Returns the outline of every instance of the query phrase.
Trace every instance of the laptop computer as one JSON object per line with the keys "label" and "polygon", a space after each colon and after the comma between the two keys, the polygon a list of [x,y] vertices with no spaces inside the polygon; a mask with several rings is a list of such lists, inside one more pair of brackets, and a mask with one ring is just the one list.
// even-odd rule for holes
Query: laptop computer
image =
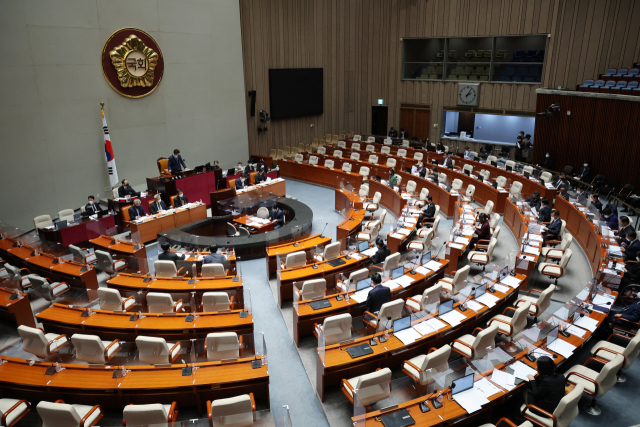
{"label": "laptop computer", "polygon": [[466,176],[470,176],[470,171],[468,169],[464,169],[464,173]]}
{"label": "laptop computer", "polygon": [[80,222],[83,216],[83,214],[81,213],[74,213],[74,222]]}
{"label": "laptop computer", "polygon": [[475,299],[477,299],[481,296],[486,293],[487,285],[485,284],[476,288],[475,293]]}
{"label": "laptop computer", "polygon": [[214,167],[212,167],[210,162],[209,162],[205,164],[205,170],[208,172],[214,169],[212,168]]}
{"label": "laptop computer", "polygon": [[404,267],[402,266],[392,270],[392,275],[391,273],[392,280],[394,280],[404,275]]}
{"label": "laptop computer", "polygon": [[453,310],[453,306],[454,302],[452,298],[450,300],[443,302],[441,302],[439,308],[438,313],[439,317]]}
{"label": "laptop computer", "polygon": [[423,254],[422,259],[422,264],[423,266],[430,262],[431,260],[431,251],[427,252],[428,253]]}
{"label": "laptop computer", "polygon": [[457,394],[473,388],[474,380],[474,374],[472,373],[459,379],[453,380],[451,387],[452,389],[452,396]]}
{"label": "laptop computer", "polygon": [[524,170],[523,175],[525,179],[529,179],[530,177],[530,173],[527,171],[525,171]]}
{"label": "laptop computer", "polygon": [[347,262],[343,259],[338,259],[334,260],[327,263],[333,267],[336,267],[344,264]]}
{"label": "laptop computer", "polygon": [[348,348],[347,351],[350,356],[355,359],[356,358],[366,355],[374,353],[369,344],[360,344],[362,345],[353,346]]}
{"label": "laptop computer", "polygon": [[358,243],[358,251],[361,252],[365,251],[369,249],[369,245],[368,241],[362,241]]}
{"label": "laptop computer", "polygon": [[381,416],[380,420],[385,427],[405,427],[415,425],[415,421],[408,411],[407,409],[402,409],[386,415]]}
{"label": "laptop computer", "polygon": [[432,159],[431,161],[433,165],[438,165],[438,163],[436,159]]}
{"label": "laptop computer", "polygon": [[67,220],[57,221],[56,226],[57,230],[59,230],[67,227],[68,226],[68,222]]}
{"label": "laptop computer", "polygon": [[490,162],[491,166],[496,167],[497,167],[497,163],[496,161],[492,161]]}
{"label": "laptop computer", "polygon": [[393,322],[393,332],[396,333],[409,328],[411,327],[411,315],[409,315],[399,319],[395,319]]}
{"label": "laptop computer", "polygon": [[321,300],[312,302],[309,304],[312,308],[314,310],[318,310],[324,308],[331,307],[331,305],[329,301],[325,299]]}
{"label": "laptop computer", "polygon": [[367,278],[361,280],[356,283],[356,291],[358,291],[371,287],[371,278]]}
{"label": "laptop computer", "polygon": [[492,185],[493,188],[496,189],[498,188],[498,184],[496,180],[493,180]]}

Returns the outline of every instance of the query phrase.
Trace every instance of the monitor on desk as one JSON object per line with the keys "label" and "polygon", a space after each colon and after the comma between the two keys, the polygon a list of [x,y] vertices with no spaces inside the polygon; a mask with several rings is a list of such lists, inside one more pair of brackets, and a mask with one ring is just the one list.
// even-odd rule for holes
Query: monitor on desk
{"label": "monitor on desk", "polygon": [[392,280],[394,280],[404,275],[404,267],[402,266],[392,270]]}
{"label": "monitor on desk", "polygon": [[378,175],[375,176],[375,181],[377,182],[381,182],[382,180],[380,176]]}
{"label": "monitor on desk", "polygon": [[473,388],[474,380],[474,373],[465,376],[459,379],[454,380],[451,385],[452,391],[452,395],[460,393]]}
{"label": "monitor on desk", "polygon": [[508,172],[512,172],[513,170],[512,166],[510,165],[506,165],[506,171]]}
{"label": "monitor on desk", "polygon": [[497,162],[495,161],[491,161],[490,164],[491,166],[496,167],[497,167]]}
{"label": "monitor on desk", "polygon": [[453,307],[454,303],[453,299],[451,299],[444,302],[441,302],[439,308],[438,315],[441,316],[453,310]]}
{"label": "monitor on desk", "polygon": [[235,168],[231,168],[227,170],[227,176],[230,177],[236,175],[236,170]]}
{"label": "monitor on desk", "polygon": [[422,264],[423,266],[427,264],[431,261],[431,251],[427,252],[428,253],[423,254],[422,259]]}
{"label": "monitor on desk", "polygon": [[204,171],[205,167],[204,165],[200,166],[196,166],[194,169],[195,173],[198,174],[202,173]]}
{"label": "monitor on desk", "polygon": [[498,184],[496,180],[493,180],[492,182],[492,186],[495,190],[496,189],[498,188]]}
{"label": "monitor on desk", "polygon": [[84,213],[74,213],[74,222],[79,222],[81,221],[83,216],[84,216]]}
{"label": "monitor on desk", "polygon": [[356,287],[356,291],[358,291],[371,287],[371,278],[365,278],[367,279],[363,279],[357,282]]}
{"label": "monitor on desk", "polygon": [[396,333],[409,328],[411,327],[411,316],[409,315],[393,321],[393,332]]}
{"label": "monitor on desk", "polygon": [[523,175],[525,179],[529,179],[530,177],[530,173],[527,171],[525,171],[524,170]]}
{"label": "monitor on desk", "polygon": [[557,326],[551,330],[547,335],[547,340],[546,344],[547,348],[558,338],[559,327]]}
{"label": "monitor on desk", "polygon": [[487,284],[484,284],[476,288],[475,293],[475,299],[477,299],[481,296],[486,293]]}
{"label": "monitor on desk", "polygon": [[432,159],[431,161],[433,165],[438,165],[438,163],[436,159]]}
{"label": "monitor on desk", "polygon": [[464,173],[466,176],[470,176],[470,171],[468,169],[464,169]]}
{"label": "monitor on desk", "polygon": [[367,241],[362,241],[358,243],[358,251],[361,252],[365,251],[369,249],[369,242]]}
{"label": "monitor on desk", "polygon": [[68,221],[66,220],[61,220],[63,221],[58,221],[56,224],[58,230],[65,228],[68,226]]}

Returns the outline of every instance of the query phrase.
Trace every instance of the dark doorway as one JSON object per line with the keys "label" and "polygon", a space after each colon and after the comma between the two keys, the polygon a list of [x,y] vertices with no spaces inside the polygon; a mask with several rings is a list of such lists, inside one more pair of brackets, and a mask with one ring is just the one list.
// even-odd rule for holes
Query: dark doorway
{"label": "dark doorway", "polygon": [[387,130],[388,108],[387,106],[372,106],[372,129],[371,131],[372,135],[386,136],[388,132]]}
{"label": "dark doorway", "polygon": [[468,112],[460,112],[458,122],[458,133],[465,132],[468,137],[473,137],[474,130],[475,126],[475,114]]}

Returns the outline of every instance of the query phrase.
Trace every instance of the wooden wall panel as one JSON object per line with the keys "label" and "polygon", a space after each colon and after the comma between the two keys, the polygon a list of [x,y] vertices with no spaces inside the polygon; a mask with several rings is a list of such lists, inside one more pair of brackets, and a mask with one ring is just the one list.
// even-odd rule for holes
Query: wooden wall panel
{"label": "wooden wall panel", "polygon": [[[367,135],[371,130],[371,108],[381,97],[389,108],[388,126],[400,127],[400,106],[404,103],[429,105],[431,110],[429,127],[431,141],[438,141],[440,129],[432,126],[441,122],[443,107],[455,105],[456,83],[401,81],[402,38],[415,37],[486,36],[528,34],[550,34],[546,54],[547,58],[541,85],[521,85],[486,83],[481,85],[480,107],[532,111],[536,109],[536,88],[574,87],[610,67],[628,67],[640,59],[640,1],[628,0],[240,0],[245,86],[247,91],[257,90],[256,109],[269,110],[268,69],[273,68],[320,67],[324,68],[324,114],[270,122],[266,133],[257,134],[258,116],[249,118],[249,100],[247,96],[247,118],[250,152],[268,153],[270,149],[322,136],[350,131]],[[536,134],[536,143],[542,139]]]}

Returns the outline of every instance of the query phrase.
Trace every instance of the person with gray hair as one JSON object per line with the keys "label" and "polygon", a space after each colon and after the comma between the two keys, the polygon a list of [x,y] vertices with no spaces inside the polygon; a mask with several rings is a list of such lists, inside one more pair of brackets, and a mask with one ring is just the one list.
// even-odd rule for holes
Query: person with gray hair
{"label": "person with gray hair", "polygon": [[147,216],[148,215],[144,209],[141,205],[141,203],[140,199],[135,199],[134,202],[133,206],[130,207],[128,211],[131,220],[135,220],[141,217]]}

